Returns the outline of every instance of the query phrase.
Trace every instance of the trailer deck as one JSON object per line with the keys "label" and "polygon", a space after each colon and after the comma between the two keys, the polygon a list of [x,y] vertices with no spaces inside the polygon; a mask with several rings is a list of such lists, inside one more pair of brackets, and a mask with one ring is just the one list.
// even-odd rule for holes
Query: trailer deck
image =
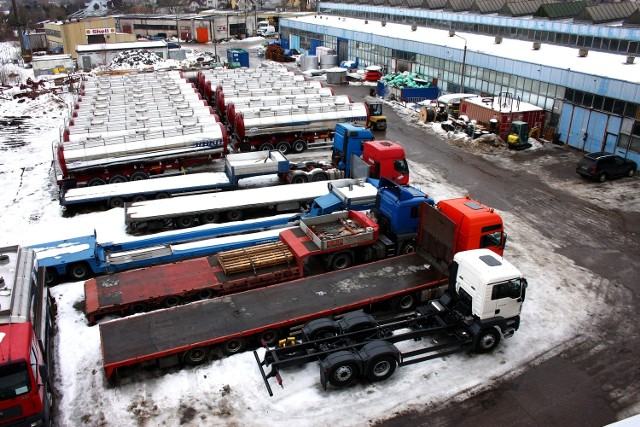
{"label": "trailer deck", "polygon": [[407,292],[433,288],[446,283],[446,275],[431,266],[419,252],[352,268],[284,283],[250,291],[103,323],[99,325],[102,344],[103,364],[107,378],[111,378],[117,368],[178,354],[194,347],[215,345],[234,338],[248,337],[270,329],[303,323],[314,318],[323,317],[365,307],[369,305]]}

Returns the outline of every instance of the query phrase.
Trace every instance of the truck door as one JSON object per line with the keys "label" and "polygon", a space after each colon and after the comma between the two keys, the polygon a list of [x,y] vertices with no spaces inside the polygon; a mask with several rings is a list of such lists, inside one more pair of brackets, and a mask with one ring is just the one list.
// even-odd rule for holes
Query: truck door
{"label": "truck door", "polygon": [[489,317],[493,316],[507,318],[518,316],[520,314],[522,302],[524,298],[524,287],[523,279],[516,278],[500,283],[494,284],[491,291],[491,299],[490,303],[486,304],[483,315]]}

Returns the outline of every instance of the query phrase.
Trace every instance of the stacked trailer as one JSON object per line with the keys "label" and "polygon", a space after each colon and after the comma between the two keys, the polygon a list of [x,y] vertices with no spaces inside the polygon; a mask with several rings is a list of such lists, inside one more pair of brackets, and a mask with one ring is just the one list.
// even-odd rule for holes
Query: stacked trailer
{"label": "stacked trailer", "polygon": [[228,129],[233,130],[235,123],[235,118],[237,113],[251,111],[263,111],[272,108],[280,108],[295,105],[314,105],[323,103],[344,104],[352,103],[352,99],[348,95],[333,96],[331,88],[327,88],[327,92],[315,94],[294,95],[286,96],[269,96],[260,98],[252,97],[241,97],[227,100],[226,120]]}
{"label": "stacked trailer", "polygon": [[[264,75],[278,76],[281,75],[289,75],[294,73],[283,67],[262,67],[260,68],[243,68],[229,69],[227,68],[223,69],[203,70],[197,71],[196,82],[198,90],[202,93],[204,93],[207,81],[221,77],[226,78],[230,78],[248,76],[256,77]],[[215,89],[214,85],[211,89]]]}
{"label": "stacked trailer", "polygon": [[176,170],[207,162],[214,158],[225,156],[227,134],[211,110],[196,92],[193,85],[185,81],[179,72],[113,76],[84,82],[79,91],[80,96],[54,150],[57,180],[63,191],[70,188],[145,179],[152,175],[159,175],[168,170]]}
{"label": "stacked trailer", "polygon": [[264,150],[274,148],[282,152],[292,150],[297,153],[301,152],[320,143],[330,142],[333,138],[335,128],[337,124],[346,122],[360,125],[367,127],[369,123],[369,111],[366,103],[354,103],[342,104],[335,103],[299,106],[292,106],[288,108],[251,111],[236,113],[235,124],[232,136],[234,150],[247,151],[254,149]]}

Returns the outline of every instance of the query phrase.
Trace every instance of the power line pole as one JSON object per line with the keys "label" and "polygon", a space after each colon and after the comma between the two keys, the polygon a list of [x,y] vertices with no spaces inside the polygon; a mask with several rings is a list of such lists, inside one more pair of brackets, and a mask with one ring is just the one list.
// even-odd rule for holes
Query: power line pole
{"label": "power line pole", "polygon": [[21,55],[24,55],[25,51],[24,41],[22,36],[25,32],[19,14],[16,0],[12,0],[12,5],[16,24],[17,32],[20,44],[21,50]]}

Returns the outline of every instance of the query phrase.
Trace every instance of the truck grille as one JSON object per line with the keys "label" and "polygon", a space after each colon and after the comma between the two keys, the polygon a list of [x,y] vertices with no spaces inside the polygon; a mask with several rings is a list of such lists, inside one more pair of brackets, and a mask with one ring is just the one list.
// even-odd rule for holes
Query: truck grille
{"label": "truck grille", "polygon": [[19,404],[15,406],[11,407],[1,410],[0,411],[0,421],[5,421],[22,415],[22,408]]}

